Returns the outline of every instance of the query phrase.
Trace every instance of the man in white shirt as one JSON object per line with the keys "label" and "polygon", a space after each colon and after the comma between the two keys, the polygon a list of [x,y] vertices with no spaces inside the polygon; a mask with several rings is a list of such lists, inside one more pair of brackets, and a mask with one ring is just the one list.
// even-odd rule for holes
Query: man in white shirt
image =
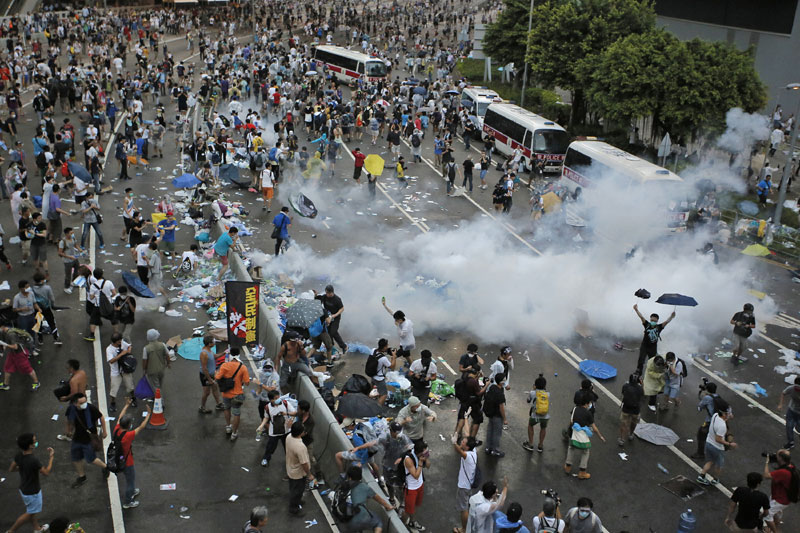
{"label": "man in white shirt", "polygon": [[432,360],[432,353],[428,350],[422,350],[420,358],[414,361],[410,366],[409,370],[411,374],[411,386],[412,394],[418,398],[423,405],[428,405],[431,383],[435,380],[437,375],[437,369],[436,365]]}
{"label": "man in white shirt", "polygon": [[469,498],[469,507],[466,531],[473,533],[493,533],[494,529],[494,520],[493,513],[503,507],[507,495],[508,489],[507,478],[503,478],[503,489],[499,496],[497,494],[497,486],[493,481],[489,481],[483,484],[481,490]]}
{"label": "man in white shirt", "polygon": [[[260,172],[261,190],[264,203],[261,209],[270,212],[271,210],[272,199],[274,194],[274,174],[271,169],[271,165],[267,164],[264,169]],[[264,156],[261,153],[258,155]]]}
{"label": "man in white shirt", "polygon": [[146,285],[149,283],[149,264],[151,252],[150,251],[150,243],[142,243],[137,245],[133,252],[135,256],[137,268],[137,272],[141,281]]}
{"label": "man in white shirt", "polygon": [[126,356],[132,353],[132,348],[130,343],[124,341],[121,333],[116,332],[111,335],[111,342],[106,349],[106,356],[110,369],[110,399],[109,412],[116,412],[116,399],[121,385],[124,384],[126,394],[130,394],[133,406],[135,407],[136,402],[134,394],[134,388],[133,373],[123,372],[120,367],[120,360]]}
{"label": "man in white shirt", "polygon": [[456,501],[456,507],[460,514],[461,526],[462,531],[466,529],[469,512],[469,502],[472,491],[472,485],[476,482],[477,464],[478,460],[476,451],[477,443],[475,437],[465,437],[459,438],[458,435],[454,434],[451,441],[455,450],[461,457],[457,484]]}
{"label": "man in white shirt", "polygon": [[[738,447],[737,443],[726,440],[727,430],[727,421],[733,416],[731,408],[727,405],[723,406],[717,405],[717,411],[712,417],[710,423],[705,445],[705,456],[707,460],[701,472],[695,481],[704,485],[716,485],[719,481],[719,475],[724,464],[725,452],[726,446],[732,449]],[[717,476],[707,479],[707,474],[713,468]]]}
{"label": "man in white shirt", "polygon": [[501,352],[497,359],[490,367],[491,372],[489,378],[490,382],[494,382],[494,379],[497,374],[504,374],[505,389],[510,391],[510,371],[514,369],[514,364],[512,352],[512,348],[509,346],[505,346],[501,348]]}
{"label": "man in white shirt", "polygon": [[90,330],[89,335],[85,336],[84,340],[94,342],[96,328],[102,325],[102,318],[110,319],[110,316],[102,317],[100,309],[100,293],[103,292],[110,302],[113,302],[116,291],[113,282],[104,279],[104,274],[102,269],[96,268],[93,273],[93,278],[89,279],[87,285],[88,293],[86,305],[89,316]]}
{"label": "man in white shirt", "polygon": [[[396,350],[389,348],[387,339],[381,338],[375,351],[370,356],[370,358],[377,358],[376,370],[376,374],[371,376],[372,384],[378,391],[378,403],[383,406],[388,396],[388,391],[386,383],[386,372],[395,368],[396,362]],[[387,354],[391,355],[391,361]]]}
{"label": "man in white shirt", "polygon": [[399,310],[395,312],[391,311],[386,304],[384,296],[382,303],[384,307],[393,318],[398,331],[399,341],[399,348],[396,355],[404,357],[410,366],[411,360],[410,354],[411,350],[415,348],[415,338],[413,332],[413,322],[405,316],[404,312]]}

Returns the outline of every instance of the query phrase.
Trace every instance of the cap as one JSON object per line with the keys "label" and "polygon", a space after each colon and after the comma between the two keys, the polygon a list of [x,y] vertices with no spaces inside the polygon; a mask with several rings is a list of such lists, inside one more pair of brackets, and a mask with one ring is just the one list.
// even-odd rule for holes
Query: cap
{"label": "cap", "polygon": [[154,341],[158,339],[160,335],[159,331],[155,329],[148,329],[146,335],[146,339],[150,342]]}
{"label": "cap", "polygon": [[408,405],[413,407],[414,406],[418,405],[421,403],[420,399],[416,396],[411,396],[408,401]]}
{"label": "cap", "polygon": [[350,417],[345,417],[340,424],[339,427],[343,429],[351,425],[355,422],[355,419]]}
{"label": "cap", "polygon": [[402,425],[395,421],[391,423],[389,427],[391,432],[398,432],[402,431]]}
{"label": "cap", "polygon": [[511,353],[512,352],[512,348],[509,346],[504,346],[501,350],[501,354],[503,355],[507,355]]}
{"label": "cap", "polygon": [[174,216],[174,212],[170,210],[171,211],[167,211],[166,215],[169,216]]}

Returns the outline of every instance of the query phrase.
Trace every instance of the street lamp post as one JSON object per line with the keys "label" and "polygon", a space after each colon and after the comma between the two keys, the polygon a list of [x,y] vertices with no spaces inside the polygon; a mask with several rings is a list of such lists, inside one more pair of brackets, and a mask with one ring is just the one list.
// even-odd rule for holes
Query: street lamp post
{"label": "street lamp post", "polygon": [[524,108],[524,103],[526,87],[527,76],[528,70],[527,58],[529,47],[530,34],[532,27],[532,14],[534,7],[534,0],[530,0],[530,5],[528,26],[528,30],[526,34],[526,43],[525,56],[523,60],[524,64],[524,70],[522,84],[522,89],[520,101],[520,106]]}
{"label": "street lamp post", "polygon": [[[794,118],[790,139],[789,154],[786,162],[784,166],[783,174],[779,189],[778,200],[773,219],[774,226],[780,226],[782,213],[788,187],[788,183],[792,168],[792,160],[797,139],[798,133],[798,127],[797,120],[800,113],[800,100],[799,98]],[[785,87],[786,90],[795,91],[800,90],[800,83],[792,83]]]}

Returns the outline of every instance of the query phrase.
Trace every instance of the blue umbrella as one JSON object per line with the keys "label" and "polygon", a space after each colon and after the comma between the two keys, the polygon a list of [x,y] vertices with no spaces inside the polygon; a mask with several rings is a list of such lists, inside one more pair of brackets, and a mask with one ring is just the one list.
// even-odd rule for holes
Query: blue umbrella
{"label": "blue umbrella", "polygon": [[425,95],[427,92],[426,88],[421,86],[416,86],[413,90],[414,93],[417,94]]}
{"label": "blue umbrella", "polygon": [[68,162],[68,167],[69,171],[72,175],[77,177],[83,181],[87,183],[91,183],[92,179],[91,175],[87,169],[81,165],[77,163],[72,162]]}
{"label": "blue umbrella", "polygon": [[155,296],[149,288],[139,279],[137,275],[127,271],[123,271],[122,276],[124,281],[131,291],[138,296],[149,298],[154,298]]}
{"label": "blue umbrella", "polygon": [[682,306],[697,306],[698,304],[696,300],[692,297],[675,293],[665,293],[660,296],[655,302],[658,303],[667,305]]}
{"label": "blue umbrella", "polygon": [[579,363],[579,367],[582,373],[588,376],[599,379],[609,379],[614,377],[618,374],[616,368],[604,362],[593,360],[584,360]]}
{"label": "blue umbrella", "polygon": [[177,188],[191,188],[201,183],[201,181],[194,174],[186,173],[172,180],[172,185]]}

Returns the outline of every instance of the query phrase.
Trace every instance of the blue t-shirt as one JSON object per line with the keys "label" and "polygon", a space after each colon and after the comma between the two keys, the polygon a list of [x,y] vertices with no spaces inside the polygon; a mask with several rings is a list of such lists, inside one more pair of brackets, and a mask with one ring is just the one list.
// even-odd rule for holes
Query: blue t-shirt
{"label": "blue t-shirt", "polygon": [[274,217],[273,221],[273,225],[280,228],[279,238],[283,239],[287,239],[289,237],[288,232],[288,226],[290,223],[289,217],[283,213],[280,213]]}
{"label": "blue t-shirt", "polygon": [[140,137],[138,139],[137,137],[135,144],[136,144],[137,154],[139,155],[143,155],[143,148],[146,140]]}
{"label": "blue t-shirt", "polygon": [[175,220],[164,219],[159,222],[157,226],[159,230],[163,232],[163,241],[168,242],[175,242],[175,229],[177,225],[177,221]]}
{"label": "blue t-shirt", "polygon": [[769,183],[765,180],[763,180],[759,182],[757,186],[759,194],[767,194],[771,188],[771,183]]}
{"label": "blue t-shirt", "polygon": [[216,254],[223,257],[227,256],[229,249],[233,243],[233,240],[229,234],[225,232],[217,241],[214,248]]}

